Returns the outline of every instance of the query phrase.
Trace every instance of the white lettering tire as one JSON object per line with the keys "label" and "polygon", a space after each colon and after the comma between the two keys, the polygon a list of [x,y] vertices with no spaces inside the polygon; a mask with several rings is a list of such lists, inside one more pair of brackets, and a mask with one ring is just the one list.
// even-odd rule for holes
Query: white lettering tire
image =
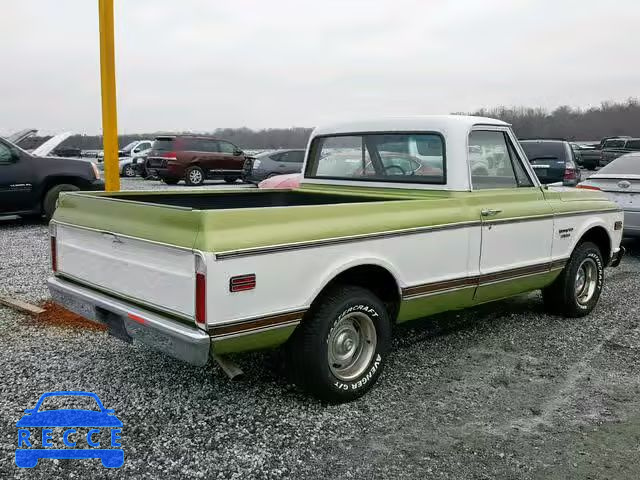
{"label": "white lettering tire", "polygon": [[358,398],[371,389],[382,372],[390,345],[391,335],[391,327],[388,313],[383,304],[372,292],[359,286],[339,285],[326,292],[314,304],[294,333],[287,346],[289,372],[297,385],[320,399],[335,403],[347,402]]}

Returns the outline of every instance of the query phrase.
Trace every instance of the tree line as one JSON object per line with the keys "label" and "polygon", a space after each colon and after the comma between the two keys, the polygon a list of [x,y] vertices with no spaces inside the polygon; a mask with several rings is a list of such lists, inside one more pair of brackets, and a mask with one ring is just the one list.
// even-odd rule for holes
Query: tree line
{"label": "tree line", "polygon": [[[600,106],[584,109],[562,106],[550,111],[543,108],[525,107],[499,107],[479,110],[467,114],[501,119],[513,125],[514,130],[519,138],[564,138],[568,140],[598,140],[606,136],[625,135],[640,137],[640,102],[636,99],[630,99],[625,102],[603,102]],[[291,128],[273,128],[256,130],[244,128],[220,128],[206,134],[229,141],[244,149],[305,148],[312,129],[299,127]],[[102,137],[97,135],[74,135],[64,142],[63,147],[90,150],[102,148]],[[160,133],[119,135],[119,144],[121,148],[132,141],[156,136]],[[24,149],[34,148],[50,137],[32,137],[20,144]]]}

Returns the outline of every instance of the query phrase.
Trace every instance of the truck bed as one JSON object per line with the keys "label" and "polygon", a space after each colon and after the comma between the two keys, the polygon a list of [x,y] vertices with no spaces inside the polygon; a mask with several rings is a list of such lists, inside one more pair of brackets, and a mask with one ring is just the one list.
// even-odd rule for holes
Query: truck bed
{"label": "truck bed", "polygon": [[208,195],[200,192],[188,193],[170,193],[130,194],[124,193],[110,196],[109,198],[132,201],[150,204],[188,208],[196,210],[213,210],[293,206],[325,205],[381,201],[382,199],[374,196],[354,195],[340,195],[328,193],[293,191],[286,191],[256,191],[240,192],[236,191],[225,193],[218,192]]}

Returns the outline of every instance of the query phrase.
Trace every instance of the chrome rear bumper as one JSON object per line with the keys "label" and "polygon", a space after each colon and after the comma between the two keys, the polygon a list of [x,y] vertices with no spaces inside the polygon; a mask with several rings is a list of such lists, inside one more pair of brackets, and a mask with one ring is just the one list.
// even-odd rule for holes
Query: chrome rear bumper
{"label": "chrome rear bumper", "polygon": [[83,317],[109,327],[109,333],[125,341],[137,340],[178,359],[199,366],[205,365],[208,361],[210,349],[210,335],[194,326],[190,327],[170,318],[85,287],[80,286],[59,277],[51,277],[48,281],[48,286],[54,302]]}

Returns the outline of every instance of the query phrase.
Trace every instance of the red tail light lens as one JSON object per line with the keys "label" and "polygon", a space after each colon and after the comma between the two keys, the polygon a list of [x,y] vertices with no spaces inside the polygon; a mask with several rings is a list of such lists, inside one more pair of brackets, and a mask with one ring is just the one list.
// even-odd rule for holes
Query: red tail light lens
{"label": "red tail light lens", "polygon": [[577,185],[576,188],[581,189],[594,190],[598,191],[602,190],[598,187],[589,185]]}
{"label": "red tail light lens", "polygon": [[53,273],[56,273],[58,268],[57,255],[57,230],[56,225],[53,221],[49,224],[50,242],[51,266]]}
{"label": "red tail light lens", "polygon": [[573,169],[567,168],[564,173],[564,180],[573,180],[577,179],[577,173],[575,169]]}
{"label": "red tail light lens", "polygon": [[201,256],[197,255],[195,264],[196,268],[195,285],[195,317],[197,325],[205,329],[206,327],[206,268],[204,260]]}
{"label": "red tail light lens", "polygon": [[172,152],[167,152],[161,155],[163,158],[167,158],[176,159],[177,157],[177,153],[174,151],[170,151]]}
{"label": "red tail light lens", "polygon": [[53,272],[56,273],[57,271],[57,252],[56,237],[51,235],[50,239],[51,261],[51,267]]}

